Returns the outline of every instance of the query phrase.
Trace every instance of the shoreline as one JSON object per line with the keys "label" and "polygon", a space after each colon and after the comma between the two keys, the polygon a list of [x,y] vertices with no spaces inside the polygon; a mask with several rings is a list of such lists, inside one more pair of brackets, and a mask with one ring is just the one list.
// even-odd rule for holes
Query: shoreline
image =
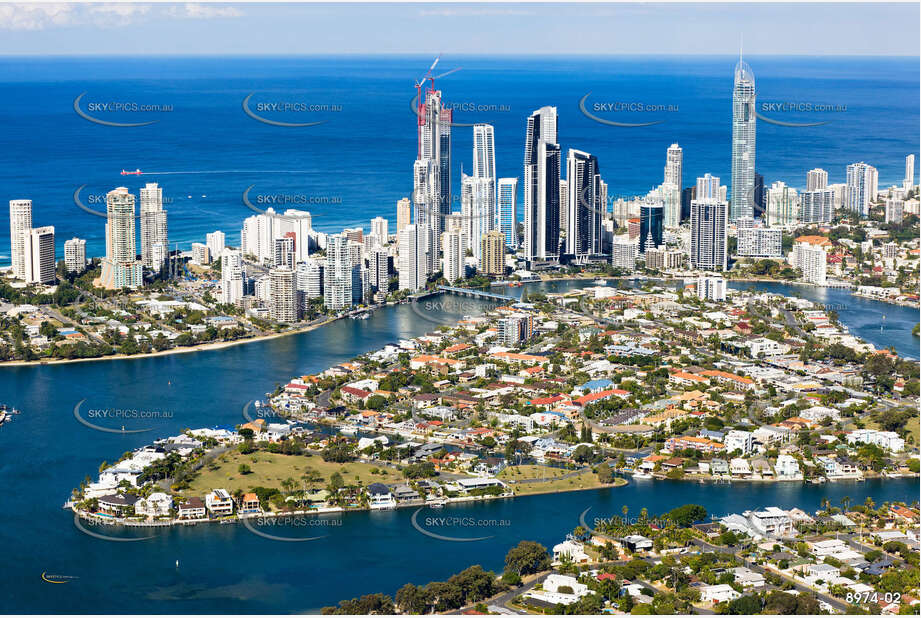
{"label": "shoreline", "polygon": [[456,504],[464,504],[497,500],[525,498],[531,496],[620,488],[629,484],[628,480],[619,477],[614,483],[600,486],[530,492],[525,494],[503,494],[499,495],[467,496],[452,498],[444,498],[444,504],[437,507],[427,501],[414,501],[410,503],[396,504],[390,508],[377,509],[369,507],[323,507],[318,509],[283,512],[272,511],[263,513],[242,515],[236,514],[231,517],[215,519],[183,519],[144,521],[132,521],[78,510],[70,503],[64,505],[82,520],[108,522],[106,525],[121,526],[128,528],[141,527],[162,527],[185,526],[203,524],[235,524],[256,519],[308,515],[325,515],[355,513],[369,513],[414,508],[441,508]]}
{"label": "shoreline", "polygon": [[[281,332],[227,341],[211,342],[160,351],[130,355],[117,354],[87,358],[59,359],[44,359],[28,361],[0,361],[0,369],[7,367],[21,367],[64,364],[84,362],[142,359],[169,355],[214,350],[309,332],[348,317],[349,313],[329,318],[322,322]],[[778,283],[786,285],[796,285],[815,288],[849,290],[851,295],[865,300],[912,308],[918,308],[913,304],[860,295],[855,292],[856,287],[819,286],[811,283],[799,281],[779,281],[767,278],[726,278],[727,284],[735,282],[762,283]],[[577,276],[555,277],[541,275],[541,279],[519,282],[519,285],[573,281],[594,281],[598,280],[623,281],[632,281],[637,279],[631,276]],[[638,280],[678,282],[694,277],[666,276],[648,277]],[[380,308],[401,305],[406,301],[392,301],[359,310],[373,312]],[[445,293],[438,290],[434,290],[427,293]],[[509,283],[505,283],[500,287],[508,287]]]}

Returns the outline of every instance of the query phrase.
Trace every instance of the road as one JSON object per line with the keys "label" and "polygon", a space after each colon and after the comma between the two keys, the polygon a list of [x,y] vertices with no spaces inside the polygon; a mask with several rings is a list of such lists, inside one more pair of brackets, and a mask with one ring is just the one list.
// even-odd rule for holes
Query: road
{"label": "road", "polygon": [[[823,601],[837,610],[845,612],[850,608],[850,605],[832,596],[817,591],[779,572],[768,570],[740,555],[737,555],[744,565],[753,571],[767,576],[768,572],[779,576],[783,579],[793,585],[796,590],[810,594],[816,597],[818,600]],[[715,545],[699,539],[692,539],[692,543],[710,552],[733,553],[728,548]]]}

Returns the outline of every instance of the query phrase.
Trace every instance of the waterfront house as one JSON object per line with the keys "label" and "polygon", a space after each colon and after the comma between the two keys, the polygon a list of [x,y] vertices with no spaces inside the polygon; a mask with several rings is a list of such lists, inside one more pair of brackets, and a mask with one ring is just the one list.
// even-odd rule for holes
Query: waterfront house
{"label": "waterfront house", "polygon": [[190,520],[195,519],[204,519],[206,515],[206,507],[203,501],[197,497],[192,497],[187,500],[178,504],[178,517],[181,519],[186,519]]}
{"label": "waterfront house", "polygon": [[238,512],[241,514],[252,514],[261,512],[260,502],[257,494],[250,492],[243,495],[240,500]]}
{"label": "waterfront house", "polygon": [[152,517],[165,516],[169,515],[173,505],[173,500],[168,494],[161,492],[155,492],[150,494],[147,498],[140,498],[135,504],[135,512],[139,515],[144,515]]}
{"label": "waterfront house", "polygon": [[653,544],[652,540],[640,535],[630,535],[625,537],[621,541],[621,543],[632,552],[652,550]]}
{"label": "waterfront house", "polygon": [[558,544],[553,547],[553,563],[561,563],[565,561],[578,564],[587,562],[591,559],[584,550],[583,544],[568,537],[564,542]]}
{"label": "waterfront house", "polygon": [[206,496],[205,503],[212,516],[218,517],[232,514],[234,509],[233,499],[225,489],[214,489]]}
{"label": "waterfront house", "polygon": [[751,468],[748,461],[742,457],[731,458],[729,466],[731,475],[743,478],[747,478],[751,476]]}
{"label": "waterfront house", "polygon": [[367,491],[369,500],[369,507],[372,509],[390,509],[396,507],[396,501],[389,487],[381,483],[372,483],[367,487]]}
{"label": "waterfront house", "polygon": [[139,497],[129,494],[111,494],[97,498],[98,507],[100,512],[118,517],[129,516],[133,514],[135,505]]}
{"label": "waterfront house", "polygon": [[763,535],[767,536],[780,537],[795,534],[795,530],[792,520],[788,514],[780,508],[772,506],[765,509],[746,513],[749,521],[753,528]]}

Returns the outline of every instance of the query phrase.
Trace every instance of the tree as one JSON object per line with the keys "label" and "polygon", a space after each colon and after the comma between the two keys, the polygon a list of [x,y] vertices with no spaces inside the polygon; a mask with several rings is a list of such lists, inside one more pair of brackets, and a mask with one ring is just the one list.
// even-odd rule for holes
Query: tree
{"label": "tree", "polygon": [[758,596],[752,595],[747,596],[743,596],[733,600],[728,603],[728,613],[735,615],[752,615],[759,614],[762,608],[761,601]]}
{"label": "tree", "polygon": [[424,588],[408,583],[397,591],[395,598],[396,604],[403,613],[416,614],[422,614],[428,612],[428,596]]}
{"label": "tree", "polygon": [[532,574],[549,568],[551,561],[546,548],[542,545],[536,542],[523,540],[515,547],[508,552],[505,559],[506,570],[522,575]]}
{"label": "tree", "polygon": [[238,473],[242,475],[247,475],[252,473],[252,471],[249,465],[241,463],[238,467]]}

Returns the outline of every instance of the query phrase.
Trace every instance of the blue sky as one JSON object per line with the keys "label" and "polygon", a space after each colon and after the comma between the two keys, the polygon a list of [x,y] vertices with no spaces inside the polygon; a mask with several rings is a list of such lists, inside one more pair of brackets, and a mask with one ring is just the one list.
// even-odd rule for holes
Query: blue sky
{"label": "blue sky", "polygon": [[0,54],[69,55],[73,54],[140,55],[175,54],[241,55],[362,54],[603,54],[734,54],[743,35],[746,55],[919,55],[919,4],[848,3],[638,4],[447,4],[425,3],[397,4],[247,4],[188,3],[176,4],[81,4],[49,3],[45,4],[0,4]]}

